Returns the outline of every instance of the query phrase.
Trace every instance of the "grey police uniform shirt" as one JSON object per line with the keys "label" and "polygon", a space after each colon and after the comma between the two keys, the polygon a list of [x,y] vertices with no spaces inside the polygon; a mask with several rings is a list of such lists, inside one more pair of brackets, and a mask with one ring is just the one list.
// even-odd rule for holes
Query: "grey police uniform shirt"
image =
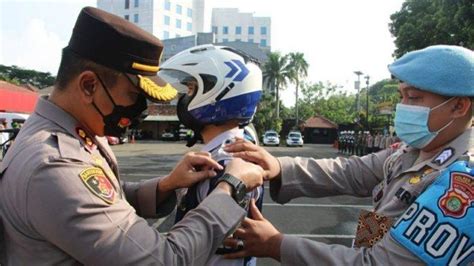
{"label": "grey police uniform shirt", "polygon": [[[337,195],[351,195],[361,197],[373,196],[374,212],[396,219],[401,216],[410,205],[435,179],[439,175],[439,171],[465,156],[466,153],[472,154],[472,129],[469,129],[448,144],[431,158],[415,164],[419,154],[418,150],[403,144],[361,157],[357,157],[329,159],[296,158],[284,157],[278,158],[281,166],[281,178],[270,182],[270,192],[273,200],[282,204],[299,197],[321,197]],[[332,245],[297,237],[285,235],[281,245],[281,259],[282,265],[420,265],[424,264],[419,258],[394,240],[389,232],[371,248],[352,248],[341,245]]]}
{"label": "grey police uniform shirt", "polygon": [[[35,112],[28,120],[19,134],[15,143],[2,163],[1,170],[3,174],[0,180],[0,212],[4,230],[6,265],[103,264],[203,265],[227,236],[244,217],[245,211],[237,205],[232,198],[219,190],[214,191],[196,208],[166,234],[162,234],[150,227],[142,217],[157,217],[166,215],[175,207],[175,194],[157,208],[156,203],[158,178],[138,183],[120,182],[115,158],[104,138],[93,138],[93,145],[89,145],[77,133],[78,124],[76,120],[53,103],[45,99],[39,99]],[[82,177],[91,177],[95,184],[108,185],[96,194],[83,182]],[[97,172],[102,173],[102,177],[86,175]]]}

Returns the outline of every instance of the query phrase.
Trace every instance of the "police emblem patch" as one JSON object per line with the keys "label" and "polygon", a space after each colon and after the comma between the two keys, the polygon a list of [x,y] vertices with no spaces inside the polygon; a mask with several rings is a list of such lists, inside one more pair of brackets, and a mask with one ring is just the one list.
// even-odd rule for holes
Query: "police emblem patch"
{"label": "police emblem patch", "polygon": [[108,178],[102,169],[95,167],[91,167],[82,171],[79,175],[81,179],[88,189],[94,194],[104,201],[109,204],[113,204],[115,199],[115,190],[113,186]]}
{"label": "police emblem patch", "polygon": [[456,172],[452,172],[450,180],[450,186],[444,195],[440,198],[439,202],[439,206],[442,211],[444,215],[449,216],[456,218],[462,218],[466,213],[467,208],[469,208],[474,200],[474,182],[473,178],[469,175],[465,173]]}

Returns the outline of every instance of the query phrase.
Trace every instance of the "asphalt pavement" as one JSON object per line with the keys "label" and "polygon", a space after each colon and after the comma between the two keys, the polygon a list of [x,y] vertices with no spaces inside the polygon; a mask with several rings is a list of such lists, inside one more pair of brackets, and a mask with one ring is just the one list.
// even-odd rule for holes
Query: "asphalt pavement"
{"label": "asphalt pavement", "polygon": [[[314,199],[315,198],[300,198],[283,205],[273,202],[269,196],[268,184],[265,184],[265,194],[263,210],[264,216],[269,220],[283,233],[306,238],[331,244],[351,245],[357,223],[358,214],[361,209],[371,209],[371,202],[369,198],[358,198],[347,196],[338,196]],[[123,180],[137,180],[147,179],[169,173],[185,152],[193,150],[199,150],[201,145],[197,145],[190,149],[185,146],[184,142],[165,142],[152,141],[112,146],[119,163],[120,175]],[[266,147],[270,153],[276,156],[298,156],[318,158],[330,158],[338,156],[336,149],[329,145],[305,144],[304,147]],[[174,213],[168,217],[159,221],[148,220],[153,224],[163,233],[171,229],[174,218]],[[279,265],[278,263],[270,259],[258,259],[258,265]]]}

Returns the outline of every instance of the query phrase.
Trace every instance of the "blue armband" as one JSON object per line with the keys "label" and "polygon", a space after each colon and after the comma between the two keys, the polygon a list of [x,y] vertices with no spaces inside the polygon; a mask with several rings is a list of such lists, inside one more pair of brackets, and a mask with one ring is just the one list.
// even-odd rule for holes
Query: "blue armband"
{"label": "blue armband", "polygon": [[469,168],[464,160],[454,163],[441,173],[434,183],[428,187],[394,224],[390,232],[392,237],[400,244],[429,265],[467,265],[474,261],[474,247],[473,243],[474,233],[474,181],[473,177],[474,169]]}

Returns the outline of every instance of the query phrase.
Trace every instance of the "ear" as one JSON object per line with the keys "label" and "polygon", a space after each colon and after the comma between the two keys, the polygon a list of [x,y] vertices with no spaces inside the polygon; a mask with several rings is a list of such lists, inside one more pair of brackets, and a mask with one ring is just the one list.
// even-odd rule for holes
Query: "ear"
{"label": "ear", "polygon": [[91,71],[84,71],[77,77],[80,97],[86,102],[91,104],[93,100],[93,96],[97,89],[97,87],[100,83],[95,73]]}
{"label": "ear", "polygon": [[465,116],[467,112],[471,113],[471,100],[468,98],[470,97],[460,97],[456,99],[455,98],[452,111],[454,119],[455,118],[457,118]]}

